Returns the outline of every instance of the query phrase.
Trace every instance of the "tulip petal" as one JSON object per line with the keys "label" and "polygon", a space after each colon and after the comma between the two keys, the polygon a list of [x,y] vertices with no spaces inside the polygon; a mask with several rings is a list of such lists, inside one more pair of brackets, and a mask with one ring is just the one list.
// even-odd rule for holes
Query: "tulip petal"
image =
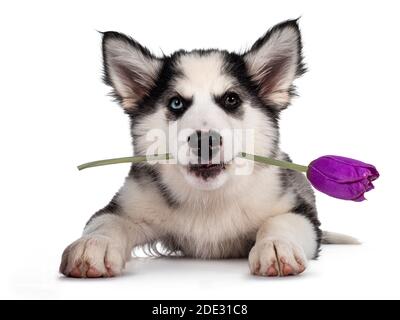
{"label": "tulip petal", "polygon": [[367,169],[371,181],[375,180],[379,177],[379,173],[374,165],[362,162],[361,161],[345,157],[328,155],[327,157],[336,160],[337,162],[341,162],[344,164],[350,165],[350,166],[362,168]]}
{"label": "tulip petal", "polygon": [[363,167],[376,170],[374,166],[373,165],[362,162],[361,161],[349,158],[340,156],[328,155],[323,157],[334,159],[332,160],[334,160],[338,162],[343,162],[341,163],[345,164],[358,167]]}
{"label": "tulip petal", "polygon": [[368,177],[371,180],[375,180],[379,175],[379,174],[374,166],[355,160],[347,158],[336,156],[323,156],[311,162],[309,166],[321,171],[321,174],[325,175],[325,177],[339,183],[346,183],[360,181]]}
{"label": "tulip petal", "polygon": [[361,196],[369,189],[371,188],[370,183],[366,178],[362,180],[349,183],[342,183],[335,181],[332,179],[327,179],[327,177],[324,173],[317,169],[313,166],[310,166],[307,172],[307,176],[312,185],[318,190],[326,194],[336,198],[348,200],[355,200],[360,201],[362,200]]}
{"label": "tulip petal", "polygon": [[352,201],[359,202],[366,200],[366,197],[365,199],[364,194],[362,194],[362,195],[354,199],[351,199]]}
{"label": "tulip petal", "polygon": [[365,192],[367,192],[375,188],[374,187],[374,186],[371,181],[370,181],[366,179],[367,180],[363,180],[363,183],[365,187]]}

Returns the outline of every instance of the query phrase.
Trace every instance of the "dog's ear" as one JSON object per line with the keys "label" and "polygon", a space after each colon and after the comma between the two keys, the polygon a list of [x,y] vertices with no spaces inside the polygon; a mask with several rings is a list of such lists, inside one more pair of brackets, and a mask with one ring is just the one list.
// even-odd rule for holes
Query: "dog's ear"
{"label": "dog's ear", "polygon": [[281,23],[275,26],[271,29],[262,37],[256,41],[249,51],[244,54],[244,58],[247,69],[252,79],[258,87],[261,97],[265,103],[271,105],[279,110],[289,106],[291,96],[294,94],[293,80],[305,72],[305,68],[302,59],[302,48],[300,31],[297,20],[290,20]]}
{"label": "dog's ear", "polygon": [[104,81],[113,88],[115,97],[119,100],[125,109],[133,108],[148,94],[154,85],[162,64],[162,60],[157,58],[150,53],[150,51],[131,38],[116,32],[105,32],[103,35],[102,45],[104,70]]}

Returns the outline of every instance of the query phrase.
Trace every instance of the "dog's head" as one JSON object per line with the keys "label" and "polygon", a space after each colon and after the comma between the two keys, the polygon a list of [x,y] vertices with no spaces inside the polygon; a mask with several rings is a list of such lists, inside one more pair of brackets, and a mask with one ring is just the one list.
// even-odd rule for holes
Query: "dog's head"
{"label": "dog's head", "polygon": [[293,80],[304,72],[301,53],[301,40],[297,20],[282,22],[270,30],[253,45],[247,52],[240,54],[217,50],[178,51],[169,56],[157,57],[133,39],[116,32],[105,32],[103,38],[103,49],[105,82],[113,88],[113,93],[131,119],[135,154],[162,153],[169,152],[177,159],[178,165],[163,169],[166,176],[178,175],[189,186],[204,189],[214,189],[223,185],[229,178],[234,176],[238,165],[233,160],[240,151],[273,157],[276,151],[279,137],[277,123],[280,111],[288,106],[293,93]]}

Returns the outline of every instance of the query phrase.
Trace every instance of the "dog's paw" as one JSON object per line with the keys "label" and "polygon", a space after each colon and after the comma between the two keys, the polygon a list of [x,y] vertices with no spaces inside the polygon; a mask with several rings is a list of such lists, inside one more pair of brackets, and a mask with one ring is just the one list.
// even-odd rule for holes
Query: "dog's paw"
{"label": "dog's paw", "polygon": [[68,277],[83,278],[113,277],[119,275],[124,267],[126,262],[126,253],[124,249],[114,243],[110,238],[103,236],[96,235],[94,236],[85,236],[72,243],[64,250],[60,267],[60,272]]}
{"label": "dog's paw", "polygon": [[255,275],[274,277],[277,276],[287,276],[301,274],[306,269],[307,260],[303,249],[290,241],[283,239],[269,239],[260,242],[256,242],[249,255],[249,262],[251,273]]}

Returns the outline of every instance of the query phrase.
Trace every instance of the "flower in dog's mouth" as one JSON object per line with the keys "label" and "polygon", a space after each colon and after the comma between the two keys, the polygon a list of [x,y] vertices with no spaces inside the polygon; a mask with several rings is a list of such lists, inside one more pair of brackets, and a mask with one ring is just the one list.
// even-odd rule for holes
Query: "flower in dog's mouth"
{"label": "flower in dog's mouth", "polygon": [[206,164],[190,164],[188,165],[188,169],[189,173],[193,174],[197,177],[206,180],[211,179],[209,178],[214,178],[219,175],[222,171],[226,169],[226,164],[224,163],[210,163]]}
{"label": "flower in dog's mouth", "polygon": [[[240,152],[237,156],[246,159],[266,165],[277,166],[286,169],[293,170],[305,173],[310,183],[318,190],[330,196],[341,199],[355,201],[359,202],[365,200],[364,194],[374,188],[372,182],[379,177],[379,173],[374,166],[357,160],[338,156],[323,156],[313,161],[307,166],[305,166],[282,160]],[[132,163],[145,162],[161,160],[168,160],[173,158],[171,154],[160,154],[162,155],[140,156],[119,158],[95,161],[83,164],[77,167],[79,170],[104,165],[127,162]],[[226,169],[227,163],[222,163],[190,164],[187,167],[189,172],[197,177],[201,178],[205,181],[216,177]]]}

